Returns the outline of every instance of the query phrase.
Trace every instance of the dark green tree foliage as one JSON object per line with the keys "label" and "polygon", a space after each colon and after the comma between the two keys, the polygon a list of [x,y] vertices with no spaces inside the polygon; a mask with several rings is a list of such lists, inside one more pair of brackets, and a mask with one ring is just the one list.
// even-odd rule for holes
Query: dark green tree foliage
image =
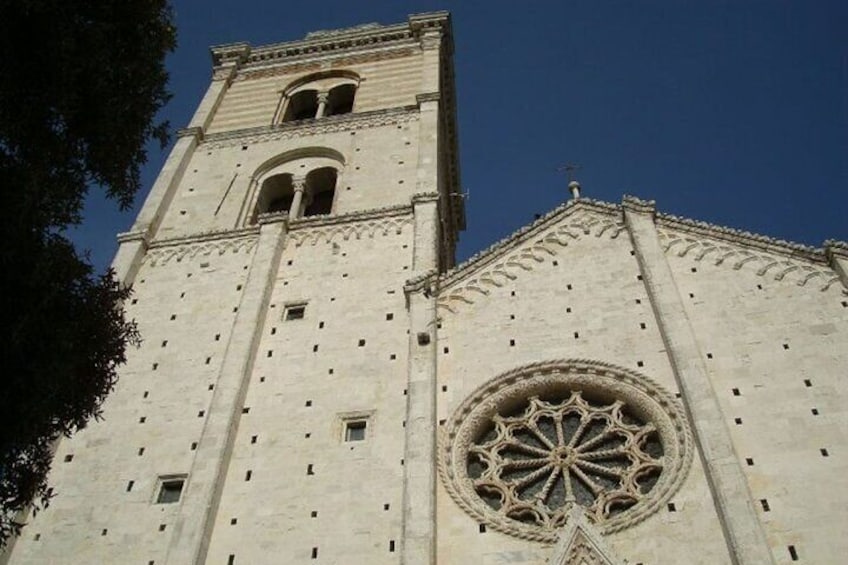
{"label": "dark green tree foliage", "polygon": [[130,206],[140,184],[140,166],[146,161],[145,144],[152,139],[167,143],[167,123],[155,123],[155,116],[169,98],[164,58],[176,46],[170,6],[166,0],[0,0],[0,215],[0,364],[0,544],[21,529],[17,519],[32,503],[35,508],[46,506],[52,493],[47,483],[54,441],[84,427],[89,419],[99,417],[101,404],[116,383],[116,367],[125,361],[125,348],[139,340],[134,323],[125,319],[121,304],[130,292],[119,285],[111,272],[97,277],[87,257],[78,253],[64,235],[65,228],[80,222],[83,202],[89,188],[103,189],[123,209]]}

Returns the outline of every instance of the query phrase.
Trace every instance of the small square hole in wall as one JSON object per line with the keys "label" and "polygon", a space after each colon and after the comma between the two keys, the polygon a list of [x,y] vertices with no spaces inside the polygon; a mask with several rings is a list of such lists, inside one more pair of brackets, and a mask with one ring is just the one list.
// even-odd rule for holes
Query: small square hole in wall
{"label": "small square hole in wall", "polygon": [[637,367],[643,367],[644,365],[643,361],[637,361]]}
{"label": "small square hole in wall", "polygon": [[146,421],[146,417],[140,417],[139,419],[139,423],[145,423]]}
{"label": "small square hole in wall", "polygon": [[386,316],[386,320],[388,321],[393,320],[393,313],[387,313]]}
{"label": "small square hole in wall", "polygon": [[794,561],[798,561],[799,557],[796,549],[794,545],[788,545],[787,548],[790,555],[791,560]]}
{"label": "small square hole in wall", "polygon": [[359,347],[361,347],[365,346],[366,342],[366,340],[364,339],[359,339],[358,344]]}
{"label": "small square hole in wall", "polygon": [[159,487],[156,500],[156,504],[167,504],[179,502],[186,480],[184,476],[159,477]]}
{"label": "small square hole in wall", "polygon": [[192,451],[196,450],[198,445],[197,442],[192,442],[190,446],[190,450]]}
{"label": "small square hole in wall", "polygon": [[641,304],[641,299],[637,299],[639,298],[635,299],[635,303],[637,304]]}
{"label": "small square hole in wall", "polygon": [[148,398],[149,396],[149,391],[144,391],[143,396],[143,398]]}
{"label": "small square hole in wall", "polygon": [[209,384],[207,388],[210,392],[211,391],[214,389],[214,384]]}
{"label": "small square hole in wall", "polygon": [[145,449],[146,448],[142,447],[138,449],[137,454],[139,456],[143,456]]}
{"label": "small square hole in wall", "polygon": [[737,418],[734,419],[735,424],[738,425],[742,425],[743,421],[742,418],[737,417]]}
{"label": "small square hole in wall", "polygon": [[314,475],[315,473],[314,474],[313,464],[309,463],[307,467],[307,475]]}
{"label": "small square hole in wall", "polygon": [[554,266],[558,266],[558,263],[555,259],[553,262],[552,260],[552,265]]}
{"label": "small square hole in wall", "polygon": [[366,439],[367,420],[362,419],[360,420],[352,420],[345,422],[344,433],[344,441],[349,442],[362,441]]}
{"label": "small square hole in wall", "polygon": [[205,364],[208,365],[211,363],[211,357],[207,357],[205,360]]}
{"label": "small square hole in wall", "polygon": [[646,324],[644,323],[640,323],[640,329],[646,329]]}
{"label": "small square hole in wall", "polygon": [[566,313],[571,313],[572,311],[571,307],[567,307],[566,309]]}
{"label": "small square hole in wall", "polygon": [[248,414],[250,410],[250,407],[243,407],[242,412],[242,414]]}
{"label": "small square hole in wall", "polygon": [[284,310],[283,320],[290,321],[303,319],[305,315],[306,304],[297,304],[287,305]]}
{"label": "small square hole in wall", "polygon": [[237,523],[237,518],[231,518],[230,523],[230,525],[236,525]]}
{"label": "small square hole in wall", "polygon": [[334,370],[333,368],[329,368],[328,370],[328,374],[334,374]]}
{"label": "small square hole in wall", "polygon": [[643,279],[642,275],[637,275],[637,280],[642,281],[640,280],[644,280]]}
{"label": "small square hole in wall", "polygon": [[251,444],[256,444],[258,440],[258,435],[255,435],[251,436]]}
{"label": "small square hole in wall", "polygon": [[167,340],[163,340],[161,344],[161,348],[162,346],[163,348],[167,346],[168,341]]}
{"label": "small square hole in wall", "polygon": [[383,510],[386,511],[388,511],[390,509],[390,505],[389,503],[385,503],[383,506]]}
{"label": "small square hole in wall", "polygon": [[318,512],[313,510],[310,514],[311,518],[317,518],[318,516]]}
{"label": "small square hole in wall", "polygon": [[843,307],[848,308],[848,301],[842,301],[841,304]]}
{"label": "small square hole in wall", "polygon": [[390,354],[390,360],[396,360],[396,354]]}
{"label": "small square hole in wall", "polygon": [[707,353],[706,355],[707,359],[713,359],[713,354],[711,353]]}
{"label": "small square hole in wall", "polygon": [[320,329],[323,329],[325,323],[322,321],[320,321],[318,325],[319,330]]}
{"label": "small square hole in wall", "polygon": [[131,302],[132,306],[133,305],[137,304],[138,300],[139,299],[132,299]]}
{"label": "small square hole in wall", "polygon": [[511,296],[514,296],[512,297],[516,296],[516,294],[514,290],[512,291],[511,292]]}
{"label": "small square hole in wall", "polygon": [[788,350],[789,348],[789,344],[785,343],[783,344],[782,345],[782,346],[784,350]]}
{"label": "small square hole in wall", "polygon": [[291,266],[293,264],[293,260],[288,260],[287,263],[288,266]]}
{"label": "small square hole in wall", "polygon": [[227,565],[235,565],[235,556],[234,554],[230,554],[228,557]]}
{"label": "small square hole in wall", "polygon": [[676,507],[674,503],[668,503],[667,507],[669,512],[676,512]]}
{"label": "small square hole in wall", "polygon": [[485,524],[480,524],[479,523],[478,528],[479,533],[486,533],[487,529]]}
{"label": "small square hole in wall", "polygon": [[216,341],[220,341],[221,334],[220,336],[220,334],[216,334],[214,337],[215,342]]}
{"label": "small square hole in wall", "polygon": [[131,492],[133,488],[134,484],[134,482],[135,481],[131,480],[127,482],[126,492]]}
{"label": "small square hole in wall", "polygon": [[153,371],[156,371],[158,368],[158,363],[153,363],[152,368]]}
{"label": "small square hole in wall", "polygon": [[823,457],[829,457],[829,453],[827,449],[826,448],[822,448],[821,447],[820,452]]}
{"label": "small square hole in wall", "polygon": [[811,411],[812,415],[819,415],[819,412],[817,408],[812,408]]}
{"label": "small square hole in wall", "polygon": [[770,506],[767,500],[768,499],[760,499],[760,501],[763,511],[768,512],[770,511]]}
{"label": "small square hole in wall", "polygon": [[740,390],[737,388],[733,388],[732,390],[732,394],[735,396],[741,396]]}
{"label": "small square hole in wall", "polygon": [[566,286],[567,290],[572,290],[572,286],[571,284],[567,284]]}
{"label": "small square hole in wall", "polygon": [[172,321],[176,320],[176,316],[177,315],[173,314],[170,316],[170,320]]}
{"label": "small square hole in wall", "polygon": [[307,407],[311,407],[312,405],[312,400],[308,400],[305,402],[305,406]]}
{"label": "small square hole in wall", "polygon": [[69,455],[65,455],[64,460],[65,463],[71,462],[73,459],[73,455],[71,454],[67,454]]}
{"label": "small square hole in wall", "polygon": [[108,532],[108,529],[105,529],[105,528],[101,530],[101,536],[106,536]]}
{"label": "small square hole in wall", "polygon": [[264,383],[265,381],[265,377],[263,376],[261,377],[260,378],[260,382]]}
{"label": "small square hole in wall", "polygon": [[804,379],[804,385],[807,387],[812,387],[812,383],[810,379]]}
{"label": "small square hole in wall", "polygon": [[448,385],[442,385],[441,390],[442,388],[442,392],[447,392],[448,387],[446,386]]}
{"label": "small square hole in wall", "polygon": [[200,410],[198,413],[197,417],[201,418],[204,417],[205,413],[205,411],[204,410]]}
{"label": "small square hole in wall", "polygon": [[252,470],[247,470],[245,476],[245,482],[249,482],[251,480],[252,476]]}
{"label": "small square hole in wall", "polygon": [[312,548],[311,557],[313,559],[317,559],[318,555],[318,547],[314,547]]}
{"label": "small square hole in wall", "polygon": [[514,339],[510,339],[509,344],[512,347],[516,346],[515,345],[515,341]]}
{"label": "small square hole in wall", "polygon": [[691,271],[692,273],[696,273],[697,272],[697,268],[693,267],[692,266]]}
{"label": "small square hole in wall", "polygon": [[695,297],[694,293],[689,293],[689,298],[693,298]]}
{"label": "small square hole in wall", "polygon": [[390,540],[389,543],[389,552],[394,552],[395,550],[395,540]]}
{"label": "small square hole in wall", "polygon": [[749,466],[754,466],[754,462],[753,458],[746,458],[746,464]]}
{"label": "small square hole in wall", "polygon": [[579,332],[574,332],[574,339],[579,339]]}

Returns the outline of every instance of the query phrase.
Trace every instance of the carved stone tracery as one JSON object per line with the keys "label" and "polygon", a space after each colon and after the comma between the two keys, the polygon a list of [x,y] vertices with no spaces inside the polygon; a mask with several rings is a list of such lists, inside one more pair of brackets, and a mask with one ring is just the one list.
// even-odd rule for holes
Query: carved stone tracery
{"label": "carved stone tracery", "polygon": [[665,391],[643,375],[600,362],[573,360],[540,363],[516,369],[496,378],[476,390],[459,406],[443,433],[439,452],[441,477],[454,500],[473,517],[517,538],[553,543],[575,505],[582,507],[586,516],[603,534],[617,531],[637,523],[655,510],[676,491],[686,474],[692,458],[691,438],[681,406]]}

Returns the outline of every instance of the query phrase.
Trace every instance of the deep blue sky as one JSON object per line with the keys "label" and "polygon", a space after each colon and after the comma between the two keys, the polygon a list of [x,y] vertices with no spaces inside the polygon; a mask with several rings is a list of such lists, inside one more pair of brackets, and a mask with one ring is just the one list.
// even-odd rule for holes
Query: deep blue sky
{"label": "deep blue sky", "polygon": [[[578,175],[586,196],[618,203],[625,192],[656,201],[661,211],[817,246],[826,238],[848,240],[848,4],[845,0],[643,1],[458,2],[247,1],[190,0],[174,2],[180,47],[168,58],[173,99],[162,115],[176,128],[185,126],[208,85],[211,72],[208,45],[245,40],[254,45],[302,38],[308,31],[343,27],[369,22],[396,23],[417,12],[446,9],[453,14],[462,185],[471,194],[467,204],[468,228],[460,237],[460,261],[514,231],[567,198],[565,178],[555,170],[568,161],[583,165]],[[77,244],[90,250],[96,267],[103,269],[115,253],[114,233],[128,229],[138,209],[120,215],[113,206],[91,197],[85,225],[73,234]],[[145,188],[136,200],[139,207],[167,154],[153,147],[144,174]]]}

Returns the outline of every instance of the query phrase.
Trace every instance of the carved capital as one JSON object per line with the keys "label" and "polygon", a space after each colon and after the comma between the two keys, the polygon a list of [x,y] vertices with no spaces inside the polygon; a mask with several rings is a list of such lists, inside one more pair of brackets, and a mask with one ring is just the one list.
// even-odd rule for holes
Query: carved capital
{"label": "carved capital", "polygon": [[197,126],[193,127],[183,128],[177,130],[177,138],[193,137],[199,142],[203,140],[203,131],[201,127]]}
{"label": "carved capital", "polygon": [[635,213],[644,214],[648,214],[654,217],[656,213],[656,202],[653,200],[643,200],[637,197],[629,195],[624,195],[622,201],[622,207],[626,213],[628,211]]}
{"label": "carved capital", "polygon": [[431,92],[427,93],[423,93],[416,95],[416,101],[420,109],[423,104],[430,102],[439,102],[441,98],[441,94],[438,92]]}
{"label": "carved capital", "polygon": [[117,240],[119,244],[131,242],[138,241],[142,242],[143,246],[146,248],[148,244],[148,234],[146,229],[142,230],[135,230],[127,232],[119,233],[117,236]]}
{"label": "carved capital", "polygon": [[837,258],[848,260],[848,242],[833,240],[826,240],[823,244],[828,261],[832,263],[836,257]]}

